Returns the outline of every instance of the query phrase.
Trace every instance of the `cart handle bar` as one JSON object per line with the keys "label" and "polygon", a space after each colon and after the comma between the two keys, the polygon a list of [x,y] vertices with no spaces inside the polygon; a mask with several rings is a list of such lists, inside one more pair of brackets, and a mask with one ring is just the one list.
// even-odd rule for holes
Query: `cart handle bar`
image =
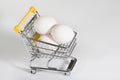
{"label": "cart handle bar", "polygon": [[36,12],[36,8],[32,6],[31,6],[28,11],[20,21],[14,28],[14,31],[17,32],[21,32],[21,28],[20,28],[22,24],[25,20],[30,14],[31,13],[32,13]]}

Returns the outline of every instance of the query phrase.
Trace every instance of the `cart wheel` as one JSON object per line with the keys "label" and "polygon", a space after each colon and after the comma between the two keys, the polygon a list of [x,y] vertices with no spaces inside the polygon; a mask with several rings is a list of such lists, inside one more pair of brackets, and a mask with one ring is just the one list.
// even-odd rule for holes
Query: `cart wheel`
{"label": "cart wheel", "polygon": [[69,76],[70,76],[70,72],[65,72],[64,75]]}
{"label": "cart wheel", "polygon": [[36,74],[37,70],[36,72],[36,69],[31,69],[31,71],[29,71],[33,74]]}

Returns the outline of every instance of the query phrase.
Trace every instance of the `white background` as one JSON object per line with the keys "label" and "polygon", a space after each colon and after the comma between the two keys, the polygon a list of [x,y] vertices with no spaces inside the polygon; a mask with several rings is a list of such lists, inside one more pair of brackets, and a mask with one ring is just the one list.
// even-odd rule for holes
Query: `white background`
{"label": "white background", "polygon": [[[120,80],[120,1],[118,0],[0,0],[0,80]],[[73,71],[72,70],[71,76],[65,76],[57,73],[41,72],[38,73],[34,75],[30,74],[28,68],[28,54],[22,41],[18,34],[13,31],[13,28],[23,16],[27,11],[31,5],[35,6],[40,14],[43,15],[49,15],[55,17],[60,24],[66,24],[72,26],[72,28],[78,32],[77,43],[76,49],[74,51],[73,56],[77,58],[79,60],[78,61]]]}

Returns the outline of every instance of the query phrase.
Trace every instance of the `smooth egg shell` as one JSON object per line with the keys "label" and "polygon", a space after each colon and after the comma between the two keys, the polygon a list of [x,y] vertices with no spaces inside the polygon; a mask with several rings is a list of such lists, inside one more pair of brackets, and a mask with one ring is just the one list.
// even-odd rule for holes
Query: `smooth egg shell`
{"label": "smooth egg shell", "polygon": [[53,44],[58,45],[58,44],[47,36],[43,35],[44,36],[41,36],[39,40],[41,40],[41,41]]}
{"label": "smooth egg shell", "polygon": [[74,36],[74,32],[69,26],[63,25],[57,25],[53,27],[51,31],[51,35],[56,42],[60,44],[63,43],[67,43],[72,40]]}
{"label": "smooth egg shell", "polygon": [[[49,44],[46,44],[44,43],[37,46],[41,46],[42,48],[46,48],[45,49],[41,49],[42,52],[46,53],[46,52],[50,54],[54,51],[50,52],[52,51],[48,51],[51,50],[56,50],[58,48],[56,46],[50,45],[51,44],[58,45],[58,44],[51,39],[47,36],[43,35],[44,36],[41,36],[39,40],[44,42],[51,43]],[[50,49],[49,50],[44,50],[46,49]]]}
{"label": "smooth egg shell", "polygon": [[47,34],[50,29],[55,25],[57,24],[56,20],[52,17],[48,16],[42,16],[38,18],[34,23],[34,28],[36,31],[37,32],[40,34]]}

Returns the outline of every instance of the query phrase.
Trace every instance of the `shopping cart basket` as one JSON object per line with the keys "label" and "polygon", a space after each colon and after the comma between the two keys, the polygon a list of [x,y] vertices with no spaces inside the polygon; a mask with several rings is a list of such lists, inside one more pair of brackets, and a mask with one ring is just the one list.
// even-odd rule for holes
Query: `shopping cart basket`
{"label": "shopping cart basket", "polygon": [[[70,74],[70,73],[74,67],[76,63],[77,59],[71,56],[72,53],[76,45],[76,37],[77,33],[74,31],[75,34],[74,37],[71,42],[70,42],[66,44],[61,44],[57,45],[42,41],[41,41],[37,38],[40,38],[40,34],[37,33],[34,29],[34,23],[36,20],[36,19],[40,17],[40,16],[37,11],[34,7],[30,7],[29,11],[26,14],[22,19],[17,26],[14,27],[14,31],[19,33],[24,40],[29,52],[31,55],[30,63],[31,73],[35,74],[37,71],[41,70],[56,71],[64,73],[66,75]],[[20,28],[25,19],[27,18],[30,13],[33,13],[34,14],[32,18],[25,26],[23,30],[20,29],[22,28]],[[56,68],[55,66],[51,66],[51,62],[56,60],[62,60],[63,62],[61,67],[59,69],[58,67]],[[40,61],[42,59],[46,59],[45,66],[42,66],[42,64],[38,66],[35,66],[31,63],[33,63],[37,60],[36,59],[38,60],[41,62],[36,63],[38,64],[42,62],[43,61]],[[59,62],[54,63],[54,65],[58,65],[57,64],[55,64]]]}

